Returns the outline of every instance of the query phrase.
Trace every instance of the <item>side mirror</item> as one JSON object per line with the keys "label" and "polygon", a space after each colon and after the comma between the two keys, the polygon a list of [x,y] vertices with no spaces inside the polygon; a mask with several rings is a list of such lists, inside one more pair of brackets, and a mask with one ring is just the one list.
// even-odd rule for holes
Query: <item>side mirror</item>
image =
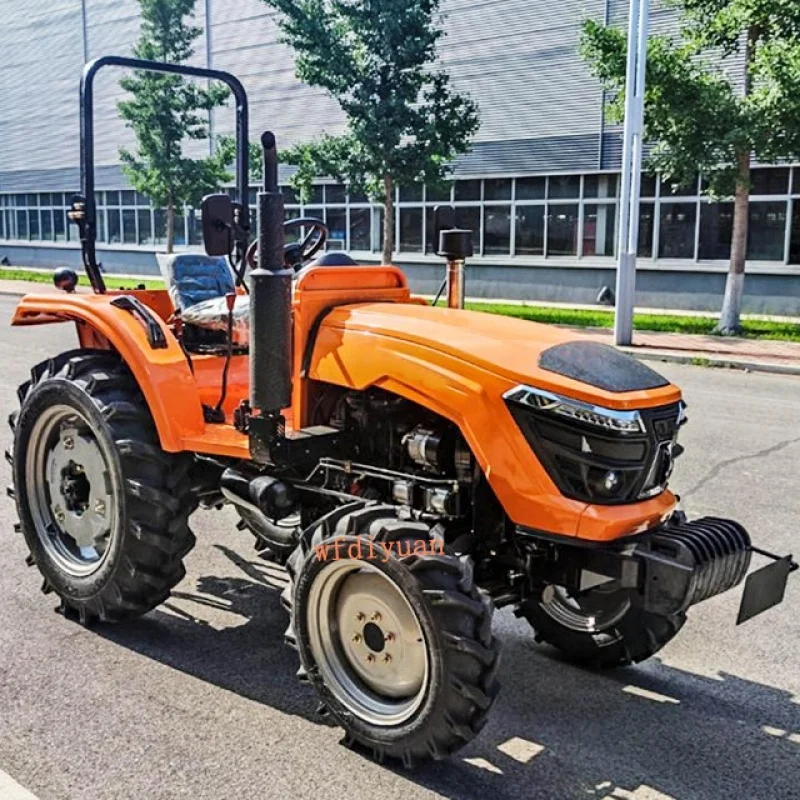
{"label": "side mirror", "polygon": [[233,249],[233,230],[234,218],[232,201],[228,194],[214,194],[207,196],[203,199],[201,208],[203,240],[206,253],[210,256],[229,256]]}

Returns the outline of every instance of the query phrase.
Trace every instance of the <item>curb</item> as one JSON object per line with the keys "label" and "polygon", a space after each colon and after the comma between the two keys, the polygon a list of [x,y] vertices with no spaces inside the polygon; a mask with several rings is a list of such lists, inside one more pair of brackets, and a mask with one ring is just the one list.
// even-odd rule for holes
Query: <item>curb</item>
{"label": "curb", "polygon": [[647,352],[643,352],[637,348],[620,347],[619,349],[643,361],[648,361],[679,364],[712,368],[722,368],[735,369],[747,372],[757,372],[769,374],[800,376],[800,365],[790,365],[767,362],[759,362],[704,355],[701,350],[691,355],[679,354],[669,351],[663,351],[655,350]]}

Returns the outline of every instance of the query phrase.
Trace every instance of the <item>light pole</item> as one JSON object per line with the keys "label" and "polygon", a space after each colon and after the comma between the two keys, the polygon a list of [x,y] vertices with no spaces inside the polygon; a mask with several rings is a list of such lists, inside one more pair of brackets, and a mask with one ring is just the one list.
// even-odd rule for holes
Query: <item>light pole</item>
{"label": "light pole", "polygon": [[640,182],[643,142],[644,97],[649,13],[649,0],[630,0],[629,17],[623,154],[622,159],[622,182],[620,198],[620,219],[616,286],[615,341],[616,345],[630,345],[632,340],[636,261],[638,243]]}

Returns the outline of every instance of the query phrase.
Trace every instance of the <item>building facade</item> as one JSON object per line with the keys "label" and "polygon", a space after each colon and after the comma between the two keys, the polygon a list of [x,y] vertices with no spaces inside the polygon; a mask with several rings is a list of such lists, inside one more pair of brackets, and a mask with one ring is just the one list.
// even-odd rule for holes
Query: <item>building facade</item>
{"label": "building facade", "polygon": [[[624,25],[627,2],[622,0],[443,0],[445,32],[439,55],[458,89],[470,93],[480,106],[481,128],[471,152],[454,164],[453,181],[447,188],[399,188],[395,221],[397,261],[405,267],[416,289],[433,292],[442,279],[441,261],[433,254],[433,207],[448,201],[456,207],[458,223],[475,231],[476,255],[469,267],[468,294],[488,297],[594,302],[600,288],[614,285],[621,134],[603,120],[601,89],[578,55],[580,25],[587,16]],[[22,0],[0,30],[0,91],[6,110],[0,118],[0,256],[12,264],[42,266],[79,263],[78,245],[65,217],[68,203],[79,186],[78,78],[86,60],[109,53],[129,54],[139,28],[136,0]],[[194,63],[235,72],[251,97],[251,134],[272,128],[283,146],[343,129],[338,106],[322,93],[296,81],[291,51],[279,43],[275,15],[261,0],[197,0],[196,23],[202,28]],[[637,301],[641,305],[702,309],[719,309],[732,239],[732,204],[712,202],[702,195],[702,175],[690,187],[676,188],[649,176],[643,177]],[[117,164],[119,147],[132,145],[131,135],[115,112],[120,74],[108,69],[98,77],[95,99],[100,257],[108,272],[156,272],[155,254],[164,245],[164,214],[129,187]],[[763,166],[754,170],[745,311],[800,314],[800,165]],[[329,248],[348,250],[359,260],[376,261],[382,248],[382,208],[332,182],[322,180],[304,207],[286,186],[288,216],[321,216],[331,230]],[[192,248],[201,244],[197,212],[186,208],[178,223],[177,246]],[[651,30],[675,29],[674,12],[654,4]],[[212,117],[213,135],[231,132],[233,111],[221,108]],[[731,81],[742,84],[742,63],[725,62]],[[210,144],[199,142],[189,150],[201,156]]]}

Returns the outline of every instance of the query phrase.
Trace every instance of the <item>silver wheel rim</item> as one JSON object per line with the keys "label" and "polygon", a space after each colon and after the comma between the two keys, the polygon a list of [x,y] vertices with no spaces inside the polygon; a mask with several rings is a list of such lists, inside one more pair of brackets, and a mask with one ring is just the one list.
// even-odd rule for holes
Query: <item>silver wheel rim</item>
{"label": "silver wheel rim", "polygon": [[25,463],[25,477],[27,497],[37,536],[47,554],[61,570],[73,576],[84,577],[98,570],[106,559],[116,523],[116,499],[107,456],[85,417],[72,406],[54,405],[45,410],[37,419],[32,428]]}
{"label": "silver wheel rim", "polygon": [[426,643],[418,617],[398,585],[384,573],[364,560],[340,559],[323,566],[310,588],[307,615],[310,648],[326,686],[350,712],[371,724],[382,726],[398,725],[410,718],[422,705],[429,682],[429,661]]}
{"label": "silver wheel rim", "polygon": [[546,614],[562,626],[577,632],[598,633],[613,626],[623,618],[630,608],[630,600],[626,597],[619,599],[619,589],[614,585],[605,588],[601,587],[579,598],[571,597],[563,586],[547,585],[541,594],[540,606]]}

